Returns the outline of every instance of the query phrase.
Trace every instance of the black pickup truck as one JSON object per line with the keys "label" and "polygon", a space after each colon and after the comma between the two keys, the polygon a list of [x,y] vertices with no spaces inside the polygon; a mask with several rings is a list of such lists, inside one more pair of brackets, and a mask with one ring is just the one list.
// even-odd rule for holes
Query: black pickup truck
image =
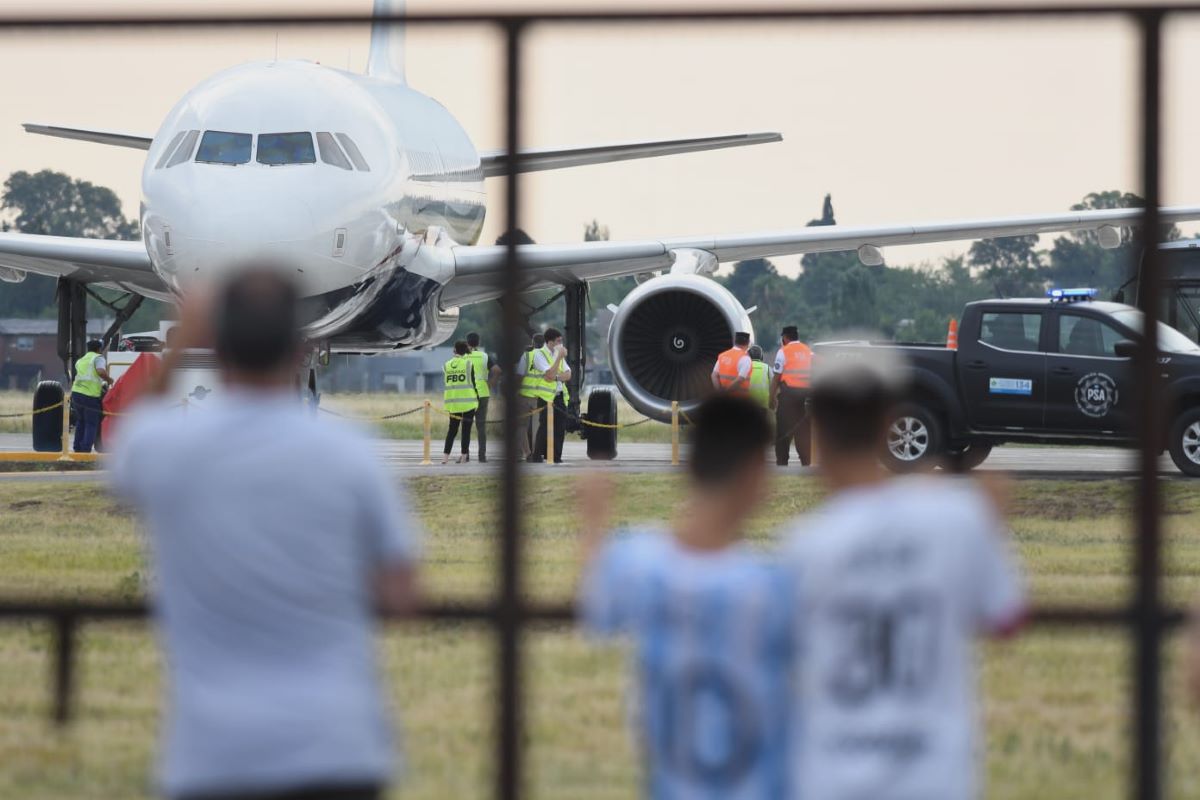
{"label": "black pickup truck", "polygon": [[[958,350],[938,344],[903,344],[856,341],[819,343],[815,347],[815,370],[825,356],[852,356],[853,349],[890,347],[902,355],[909,371],[909,395],[890,424],[884,462],[895,471],[929,468],[940,463],[967,470],[982,463],[994,445],[1011,442],[1075,445],[1132,445],[1134,438],[1132,358],[1143,319],[1135,307],[1107,302],[1044,299],[981,300],[967,305],[960,321]],[[1164,447],[1183,473],[1200,478],[1200,347],[1177,330],[1159,324],[1160,363],[1167,394]]]}

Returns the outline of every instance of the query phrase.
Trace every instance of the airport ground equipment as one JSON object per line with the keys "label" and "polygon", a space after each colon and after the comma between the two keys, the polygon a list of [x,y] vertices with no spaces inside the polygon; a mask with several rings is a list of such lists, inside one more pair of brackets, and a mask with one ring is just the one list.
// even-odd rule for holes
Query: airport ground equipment
{"label": "airport ground equipment", "polygon": [[[959,469],[971,469],[984,461],[993,446],[1005,443],[1135,446],[1133,357],[1141,337],[1141,312],[1124,304],[1092,301],[1095,290],[1057,290],[1048,298],[977,301],[966,305],[960,323],[957,351],[940,344],[847,341],[816,344],[815,375],[834,357],[848,358],[867,349],[889,348],[902,358],[907,379],[905,402],[896,409],[889,426],[884,463],[895,471],[928,469],[942,462]],[[1173,328],[1160,324],[1158,336],[1166,402],[1160,424],[1162,450],[1168,451],[1177,467],[1188,476],[1200,477],[1200,345]]]}

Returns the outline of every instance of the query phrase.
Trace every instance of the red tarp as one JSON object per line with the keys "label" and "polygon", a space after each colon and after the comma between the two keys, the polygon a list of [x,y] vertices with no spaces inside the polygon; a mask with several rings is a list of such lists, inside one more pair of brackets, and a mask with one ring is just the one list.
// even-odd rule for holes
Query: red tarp
{"label": "red tarp", "polygon": [[107,451],[111,448],[113,431],[121,424],[120,416],[109,416],[108,414],[119,414],[132,406],[143,393],[149,381],[158,374],[161,364],[159,357],[153,353],[142,353],[138,357],[105,394],[102,405],[105,414],[101,424],[101,439]]}

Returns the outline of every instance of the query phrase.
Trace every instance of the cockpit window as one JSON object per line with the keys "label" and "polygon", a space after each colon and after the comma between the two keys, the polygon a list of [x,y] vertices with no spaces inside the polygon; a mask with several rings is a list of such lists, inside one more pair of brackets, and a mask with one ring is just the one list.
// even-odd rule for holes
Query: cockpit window
{"label": "cockpit window", "polygon": [[306,132],[291,132],[287,133],[266,133],[258,135],[257,162],[271,166],[291,164],[312,164],[317,162],[311,133]]}
{"label": "cockpit window", "polygon": [[197,130],[193,130],[187,132],[168,162],[166,163],[166,167],[172,167],[185,162],[189,160],[198,140],[200,132]]}
{"label": "cockpit window", "polygon": [[316,141],[322,162],[349,171],[353,169],[350,162],[331,134],[327,132],[316,132]]}
{"label": "cockpit window", "polygon": [[249,162],[252,148],[252,139],[251,134],[216,131],[209,130],[204,133],[196,157],[197,162],[233,165],[243,164]]}
{"label": "cockpit window", "polygon": [[174,153],[180,142],[187,132],[185,131],[180,131],[173,137],[163,153],[155,168],[160,169],[164,167],[172,154]]}
{"label": "cockpit window", "polygon": [[369,167],[356,144],[346,133],[337,133],[336,135],[338,140],[354,165],[360,171],[369,171]]}

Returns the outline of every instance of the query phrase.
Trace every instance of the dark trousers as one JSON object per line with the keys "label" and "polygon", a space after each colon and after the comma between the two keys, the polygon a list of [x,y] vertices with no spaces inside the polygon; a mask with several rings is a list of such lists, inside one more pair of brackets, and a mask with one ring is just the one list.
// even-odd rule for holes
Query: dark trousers
{"label": "dark trousers", "polygon": [[220,793],[182,796],[176,800],[379,800],[383,795],[382,788],[374,785],[353,786],[348,784],[299,788],[278,792],[260,792],[250,793],[233,791]]}
{"label": "dark trousers", "polygon": [[486,457],[487,440],[486,431],[486,425],[488,412],[488,408],[490,397],[482,397],[478,399],[478,407],[474,416],[478,446],[478,458],[483,461]]}
{"label": "dark trousers", "polygon": [[101,399],[74,392],[71,395],[71,405],[75,413],[74,451],[81,453],[92,452],[99,429],[102,413]]}
{"label": "dark trousers", "polygon": [[461,454],[468,454],[469,449],[471,428],[475,418],[475,409],[451,416],[444,446],[444,454],[447,455],[451,453],[453,441],[458,433],[461,424],[462,431]]}
{"label": "dark trousers", "polygon": [[[563,447],[565,439],[566,408],[561,393],[554,396],[554,456],[556,462],[561,462]],[[547,437],[546,414],[547,402],[539,398],[537,404],[539,412],[535,417],[539,422],[534,453],[536,458],[545,459],[547,452]]]}
{"label": "dark trousers", "polygon": [[811,460],[811,428],[806,409],[807,390],[790,388],[785,385],[779,388],[776,411],[775,451],[777,464],[786,465],[789,460],[789,452],[793,443],[802,465],[807,466]]}

